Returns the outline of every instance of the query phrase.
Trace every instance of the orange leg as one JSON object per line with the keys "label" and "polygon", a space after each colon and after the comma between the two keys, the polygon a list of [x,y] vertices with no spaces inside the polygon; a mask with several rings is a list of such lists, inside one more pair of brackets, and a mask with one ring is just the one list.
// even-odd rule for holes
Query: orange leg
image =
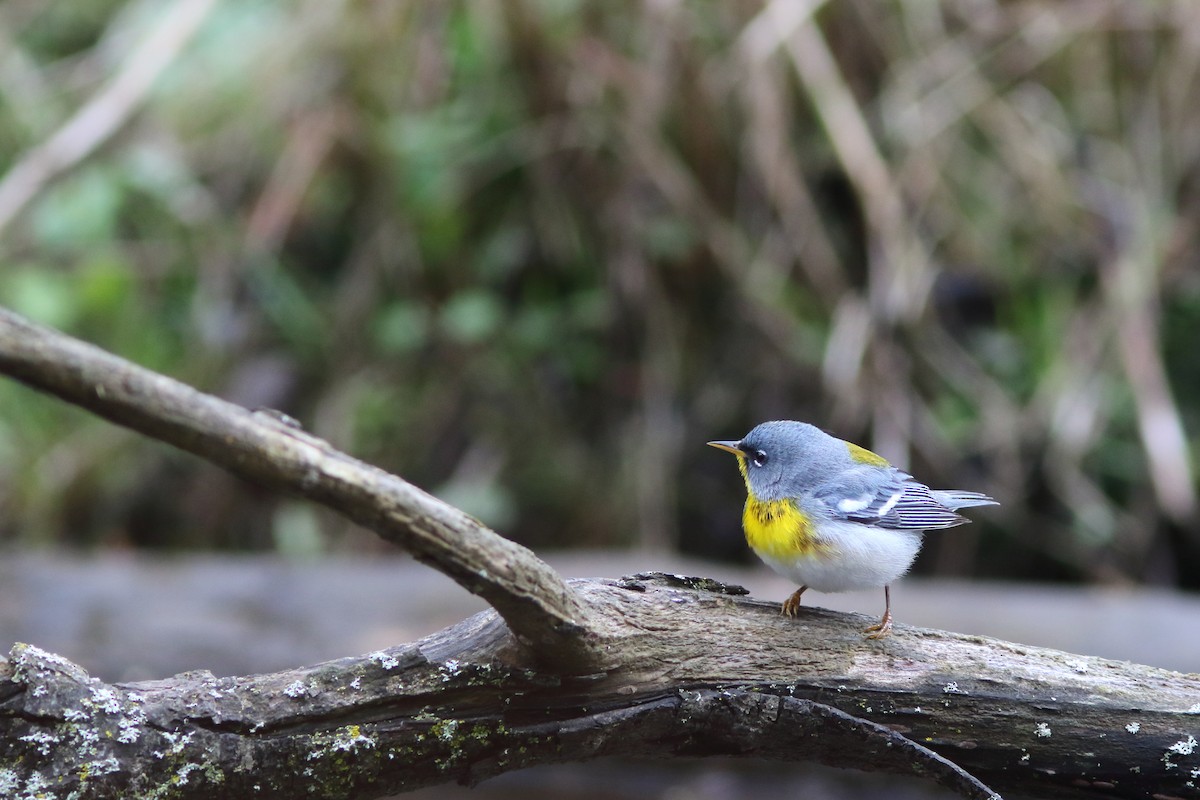
{"label": "orange leg", "polygon": [[801,596],[806,590],[808,586],[802,586],[791,595],[783,602],[781,611],[782,615],[791,618],[796,617],[801,606]]}
{"label": "orange leg", "polygon": [[890,610],[890,586],[885,586],[885,611],[879,623],[867,627],[863,632],[867,634],[867,638],[874,639],[881,639],[890,635],[892,628],[892,616]]}

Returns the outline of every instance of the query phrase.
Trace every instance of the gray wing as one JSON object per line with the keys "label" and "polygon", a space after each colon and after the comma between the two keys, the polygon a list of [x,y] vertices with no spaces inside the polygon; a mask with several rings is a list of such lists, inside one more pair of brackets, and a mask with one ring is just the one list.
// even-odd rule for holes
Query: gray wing
{"label": "gray wing", "polygon": [[908,474],[896,469],[880,469],[871,467],[846,471],[833,480],[818,487],[813,493],[813,497],[823,504],[833,518],[894,529],[925,530],[954,527],[970,521],[943,504],[928,487],[914,480]]}

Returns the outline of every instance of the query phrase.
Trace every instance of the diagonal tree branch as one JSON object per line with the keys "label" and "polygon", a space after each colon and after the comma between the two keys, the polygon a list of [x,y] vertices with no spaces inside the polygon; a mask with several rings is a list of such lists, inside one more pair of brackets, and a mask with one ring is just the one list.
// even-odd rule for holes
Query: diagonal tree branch
{"label": "diagonal tree branch", "polygon": [[216,0],[179,0],[170,10],[163,12],[163,20],[127,60],[120,71],[58,130],[22,156],[0,180],[0,232],[4,231],[16,216],[54,179],[91,154],[125,125],[147,97],[161,73],[167,68],[208,17]]}
{"label": "diagonal tree branch", "polygon": [[245,478],[298,493],[340,513],[403,548],[492,604],[522,643],[531,646],[544,663],[568,670],[583,668],[591,661],[588,613],[559,575],[527,549],[496,534],[473,518],[391,474],[349,456],[270,413],[253,412],[199,391],[0,308],[0,370],[32,387],[50,393],[122,425],[201,456]]}

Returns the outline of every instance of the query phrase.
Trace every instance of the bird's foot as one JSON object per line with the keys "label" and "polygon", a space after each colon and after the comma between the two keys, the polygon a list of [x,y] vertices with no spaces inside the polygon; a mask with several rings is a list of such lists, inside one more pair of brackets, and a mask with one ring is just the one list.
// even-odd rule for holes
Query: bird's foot
{"label": "bird's foot", "polygon": [[802,586],[791,595],[782,603],[781,614],[786,617],[792,618],[796,617],[801,606],[801,597],[808,587]]}
{"label": "bird's foot", "polygon": [[892,618],[889,610],[885,612],[879,623],[866,627],[863,632],[870,639],[881,639],[890,635],[892,630]]}

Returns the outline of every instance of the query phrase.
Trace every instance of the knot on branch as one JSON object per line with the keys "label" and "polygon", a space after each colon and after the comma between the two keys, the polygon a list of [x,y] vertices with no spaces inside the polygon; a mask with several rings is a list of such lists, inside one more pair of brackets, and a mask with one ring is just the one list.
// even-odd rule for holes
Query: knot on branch
{"label": "knot on branch", "polygon": [[744,596],[749,594],[749,590],[739,585],[724,583],[711,578],[688,576],[658,571],[650,571],[624,576],[614,583],[621,588],[633,591],[645,591],[647,584],[734,596]]}

